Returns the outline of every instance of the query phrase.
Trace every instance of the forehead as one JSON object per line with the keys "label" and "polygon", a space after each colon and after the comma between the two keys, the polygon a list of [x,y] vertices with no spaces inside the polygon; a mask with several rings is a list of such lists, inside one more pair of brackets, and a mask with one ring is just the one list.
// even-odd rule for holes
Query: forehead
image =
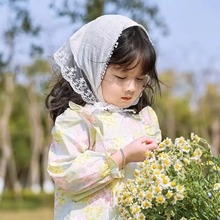
{"label": "forehead", "polygon": [[136,61],[132,62],[129,66],[125,66],[116,64],[110,64],[109,67],[110,70],[115,72],[117,71],[118,73],[127,74],[145,75],[146,75],[146,73],[143,67],[143,66],[142,62],[138,61]]}

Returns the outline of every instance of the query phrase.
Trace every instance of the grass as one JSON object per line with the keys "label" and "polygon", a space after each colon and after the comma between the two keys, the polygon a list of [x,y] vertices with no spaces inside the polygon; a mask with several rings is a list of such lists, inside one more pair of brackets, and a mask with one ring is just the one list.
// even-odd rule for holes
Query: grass
{"label": "grass", "polygon": [[15,210],[28,209],[45,208],[53,208],[53,194],[47,194],[43,193],[35,194],[30,191],[26,190],[25,190],[20,193],[22,194],[16,195],[10,191],[5,191],[2,196],[0,200],[0,211],[3,210]]}
{"label": "grass", "polygon": [[49,195],[44,193],[37,194],[33,194],[32,192],[25,190],[19,195],[14,195],[13,192],[9,191],[5,191],[0,199],[0,220],[30,220],[28,219],[35,220],[52,220],[53,218],[53,194]]}
{"label": "grass", "polygon": [[29,210],[23,210],[25,209],[12,211],[6,210],[0,210],[0,219],[3,220],[39,220],[53,220],[53,209],[51,208],[37,208],[39,209]]}

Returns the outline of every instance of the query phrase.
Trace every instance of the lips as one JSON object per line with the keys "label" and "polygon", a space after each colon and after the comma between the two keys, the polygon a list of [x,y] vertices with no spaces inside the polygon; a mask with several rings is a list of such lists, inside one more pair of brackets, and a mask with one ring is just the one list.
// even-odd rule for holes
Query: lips
{"label": "lips", "polygon": [[131,100],[131,97],[121,97],[121,99],[127,101]]}

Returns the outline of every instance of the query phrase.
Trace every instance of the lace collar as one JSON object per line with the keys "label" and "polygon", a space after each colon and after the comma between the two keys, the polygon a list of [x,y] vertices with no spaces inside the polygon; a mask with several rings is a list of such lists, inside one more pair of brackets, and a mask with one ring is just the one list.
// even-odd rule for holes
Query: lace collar
{"label": "lace collar", "polygon": [[102,112],[106,111],[114,113],[112,112],[129,112],[133,114],[134,114],[137,112],[133,109],[128,109],[115,106],[116,105],[109,104],[105,102],[96,102],[93,104],[86,104],[85,107],[80,106],[70,101],[69,104],[69,106],[73,109],[85,108],[85,109],[90,111],[93,112]]}
{"label": "lace collar", "polygon": [[133,109],[129,109],[123,108],[110,104],[109,104],[105,102],[96,102],[93,104],[89,104],[85,105],[92,108],[90,109],[101,111],[117,112],[130,112],[134,114],[137,112]]}

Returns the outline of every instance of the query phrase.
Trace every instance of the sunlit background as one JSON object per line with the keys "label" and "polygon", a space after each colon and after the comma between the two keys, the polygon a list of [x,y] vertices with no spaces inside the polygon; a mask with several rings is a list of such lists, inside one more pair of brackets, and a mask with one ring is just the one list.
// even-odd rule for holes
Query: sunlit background
{"label": "sunlit background", "polygon": [[118,1],[108,0],[58,0],[0,0],[0,151],[0,219],[30,219],[53,219],[53,184],[46,171],[47,161],[47,154],[51,139],[50,134],[52,123],[44,106],[44,100],[51,77],[51,61],[53,54],[73,32],[85,23],[102,14],[116,13],[129,16],[147,27],[158,54],[157,66],[159,75],[162,82],[161,88],[162,92],[154,104],[154,108],[158,115],[163,137],[189,136],[192,131],[209,140],[214,155],[219,157],[220,147],[220,31],[219,25],[220,15],[220,1],[216,0],[209,1],[201,0],[159,0],[155,1],[137,0]]}

